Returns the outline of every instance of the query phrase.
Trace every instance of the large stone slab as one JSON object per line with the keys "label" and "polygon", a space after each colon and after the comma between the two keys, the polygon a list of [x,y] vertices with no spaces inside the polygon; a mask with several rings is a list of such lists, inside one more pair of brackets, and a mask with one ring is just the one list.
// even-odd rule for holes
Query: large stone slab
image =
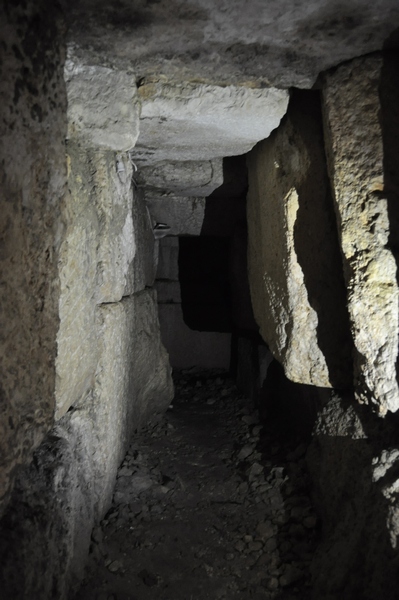
{"label": "large stone slab", "polygon": [[399,407],[399,393],[396,378],[396,367],[398,340],[398,289],[396,277],[397,266],[391,250],[387,247],[390,231],[390,224],[388,208],[388,192],[384,185],[384,143],[380,117],[379,85],[383,58],[374,56],[359,59],[342,66],[326,77],[323,95],[324,100],[326,131],[326,145],[339,225],[345,277],[348,290],[348,307],[355,350],[355,378],[356,394],[359,401],[370,404],[382,415],[389,411],[396,411]]}
{"label": "large stone slab", "polygon": [[69,193],[66,210],[68,224],[65,239],[60,251],[60,269],[61,291],[59,308],[60,320],[58,343],[56,395],[57,399],[56,419],[58,418],[92,386],[98,358],[97,334],[95,324],[96,305],[117,302],[125,296],[144,289],[146,285],[152,285],[155,273],[154,252],[154,240],[144,201],[140,195],[134,196],[132,185],[132,167],[128,155],[104,150],[86,150],[69,143]]}
{"label": "large stone slab", "polygon": [[153,188],[178,195],[188,197],[192,196],[207,197],[217,188],[223,184],[223,158],[213,159],[214,160],[192,161],[184,160],[178,162],[172,161],[157,163],[154,165],[141,167],[139,173],[140,182],[147,188]]}
{"label": "large stone slab", "polygon": [[399,8],[396,0],[380,0],[374,3],[366,0],[344,3],[340,0],[312,0],[306,3],[289,0],[232,0],[228,1],[200,0],[185,2],[134,0],[119,0],[118,4],[111,4],[106,0],[61,0],[70,23],[69,36],[76,53],[87,56],[88,64],[117,64],[120,68],[132,69],[140,76],[153,74],[181,81],[187,80],[223,84],[289,87],[311,87],[320,72],[351,58],[380,49],[399,24]]}
{"label": "large stone slab", "polygon": [[[96,404],[101,407],[101,422],[98,427],[98,436],[101,441],[97,449],[98,468],[102,471],[101,492],[98,497],[99,505],[99,515],[103,514],[112,495],[116,471],[131,435],[137,429],[146,421],[155,419],[166,410],[173,396],[173,386],[168,355],[161,341],[155,292],[151,290],[144,290],[117,303],[105,304],[98,307],[96,313],[100,353],[93,392]],[[105,467],[108,473],[106,477]]]}
{"label": "large stone slab", "polygon": [[139,138],[133,153],[134,159],[143,164],[164,161],[195,161],[242,154],[247,152],[259,141],[269,136],[271,131],[277,127],[286,110],[288,102],[288,92],[273,88],[258,89],[230,86],[223,87],[200,84],[187,83],[179,85],[158,82],[143,85],[139,89],[142,106]]}
{"label": "large stone slab", "polygon": [[144,291],[118,303],[102,305],[96,311],[98,334],[99,358],[93,388],[66,414],[59,421],[39,448],[31,465],[20,473],[10,509],[0,527],[0,556],[2,560],[2,592],[5,598],[47,598],[54,596],[61,600],[71,597],[71,589],[81,580],[90,544],[92,530],[110,506],[118,467],[123,458],[131,435],[147,419],[155,419],[171,402],[173,391],[168,356],[160,341],[157,311],[154,291]]}
{"label": "large stone slab", "polygon": [[254,315],[260,327],[261,334],[275,356],[284,367],[286,375],[292,381],[324,387],[351,385],[351,352],[348,321],[345,305],[345,292],[332,197],[330,193],[324,154],[321,115],[318,98],[308,92],[299,92],[293,96],[286,118],[278,130],[254,149],[248,158],[249,179],[248,214],[249,247],[248,252],[249,278]]}
{"label": "large stone slab", "polygon": [[[122,416],[122,421],[127,423],[130,433],[148,419],[155,419],[164,412],[173,396],[173,387],[168,355],[161,341],[156,298],[156,291],[147,288],[131,297],[124,298],[120,303],[102,305],[98,310],[102,355],[97,371],[96,393],[104,396],[104,401],[109,402],[115,396],[122,396],[127,414]],[[111,415],[112,420],[118,416]]]}
{"label": "large stone slab", "polygon": [[137,90],[134,76],[124,71],[119,71],[100,66],[92,66],[74,61],[70,59],[65,62],[65,79],[67,88],[68,106],[68,138],[78,138],[90,147],[97,147],[121,151],[127,151],[134,147],[139,133],[139,120],[140,106],[137,96]]}

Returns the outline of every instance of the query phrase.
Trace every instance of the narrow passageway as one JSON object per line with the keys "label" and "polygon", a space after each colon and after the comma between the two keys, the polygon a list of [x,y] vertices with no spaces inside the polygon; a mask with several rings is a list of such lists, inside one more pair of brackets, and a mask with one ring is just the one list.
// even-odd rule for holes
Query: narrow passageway
{"label": "narrow passageway", "polygon": [[188,369],[174,372],[176,395],[172,406],[161,422],[135,436],[119,472],[112,506],[99,528],[93,532],[90,564],[86,579],[75,600],[182,600],[229,599],[308,599],[310,590],[309,565],[317,539],[318,522],[309,498],[309,483],[304,460],[306,444],[276,430],[275,423],[260,423],[258,411],[239,392],[225,371]]}

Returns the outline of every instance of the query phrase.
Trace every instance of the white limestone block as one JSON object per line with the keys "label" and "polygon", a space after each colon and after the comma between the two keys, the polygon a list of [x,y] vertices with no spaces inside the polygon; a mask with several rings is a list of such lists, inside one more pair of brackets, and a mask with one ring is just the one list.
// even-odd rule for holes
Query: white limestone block
{"label": "white limestone block", "polygon": [[72,139],[77,137],[90,147],[97,147],[121,151],[126,151],[134,147],[139,133],[139,123],[140,105],[137,95],[137,89],[134,76],[124,71],[117,71],[105,67],[80,64],[68,59],[65,64],[64,74],[66,83],[68,106],[68,138]]}
{"label": "white limestone block", "polygon": [[221,87],[211,85],[186,83],[177,85],[158,82],[144,85],[138,89],[142,104],[139,139],[133,153],[136,160],[143,164],[164,161],[195,161],[242,154],[247,152],[259,141],[269,136],[272,130],[276,128],[286,111],[289,96],[287,91],[274,88],[256,89],[232,86]]}
{"label": "white limestone block", "polygon": [[348,292],[348,304],[353,342],[356,350],[355,359],[355,388],[358,401],[372,405],[382,416],[388,411],[397,411],[399,407],[399,393],[396,375],[396,364],[398,349],[398,288],[396,276],[397,268],[395,258],[387,245],[390,229],[387,195],[384,188],[384,156],[383,135],[381,127],[379,89],[383,58],[376,56],[357,59],[342,66],[327,76],[323,94],[324,99],[326,130],[326,145],[331,177],[334,186],[336,207],[339,217],[341,246],[344,259],[344,270]]}
{"label": "white limestone block", "polygon": [[284,367],[286,376],[294,382],[325,387],[349,387],[352,383],[352,360],[345,292],[333,202],[329,191],[322,136],[320,106],[299,93],[293,99],[284,122],[276,132],[257,146],[248,157],[249,189],[247,206],[249,239],[248,256],[249,279],[254,316],[260,328],[260,332],[275,357]]}

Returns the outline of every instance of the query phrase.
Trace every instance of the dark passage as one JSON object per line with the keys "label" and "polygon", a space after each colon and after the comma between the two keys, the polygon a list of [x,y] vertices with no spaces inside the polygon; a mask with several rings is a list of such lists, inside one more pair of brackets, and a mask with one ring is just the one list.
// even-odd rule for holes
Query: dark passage
{"label": "dark passage", "polygon": [[192,330],[219,332],[232,332],[231,296],[229,273],[230,239],[226,237],[194,236],[196,237],[181,237],[179,241],[179,277],[184,321]]}
{"label": "dark passage", "polygon": [[274,420],[265,425],[260,424],[258,410],[240,394],[227,373],[214,370],[205,372],[192,369],[175,373],[176,395],[173,405],[161,422],[136,436],[119,471],[112,507],[99,528],[93,532],[90,569],[76,600],[165,600],[254,599],[307,600],[310,590],[309,565],[316,542],[318,521],[309,501],[309,482],[304,459],[306,444],[300,439],[277,430]]}

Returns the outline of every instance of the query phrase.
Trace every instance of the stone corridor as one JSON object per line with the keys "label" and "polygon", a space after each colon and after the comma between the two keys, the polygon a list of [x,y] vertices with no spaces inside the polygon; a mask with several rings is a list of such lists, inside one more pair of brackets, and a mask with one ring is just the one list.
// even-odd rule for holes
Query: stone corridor
{"label": "stone corridor", "polygon": [[309,565],[317,542],[319,523],[309,498],[309,480],[304,459],[308,440],[294,436],[273,419],[260,419],[258,409],[240,393],[225,371],[186,369],[174,373],[176,393],[173,403],[162,420],[143,431],[135,437],[119,470],[112,507],[92,536],[91,557],[86,579],[75,600],[158,600],[258,599],[305,600],[310,597],[310,580]]}
{"label": "stone corridor", "polygon": [[3,0],[0,11],[0,600],[294,600],[398,600],[399,586],[399,110],[399,0],[311,0],[116,0]]}

